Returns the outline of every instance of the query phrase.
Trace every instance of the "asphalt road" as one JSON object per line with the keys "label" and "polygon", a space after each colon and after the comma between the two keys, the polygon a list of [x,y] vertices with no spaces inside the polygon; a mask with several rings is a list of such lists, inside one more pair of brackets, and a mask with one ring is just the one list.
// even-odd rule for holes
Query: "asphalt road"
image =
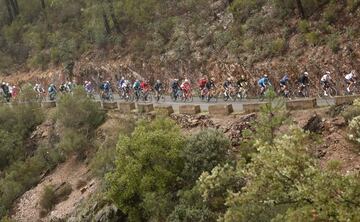
{"label": "asphalt road", "polygon": [[[170,105],[173,107],[174,111],[178,111],[180,105],[188,105],[186,104],[200,105],[201,110],[204,111],[208,111],[208,109],[209,105],[218,104],[232,104],[234,111],[235,112],[239,112],[243,111],[243,104],[250,103],[255,103],[262,102],[258,99],[249,99],[233,101],[228,101],[226,102],[222,100],[224,99],[218,99],[217,102],[213,101],[207,102],[202,100],[198,97],[194,97],[193,101],[191,102],[180,102],[182,101],[177,102],[173,102],[170,97],[171,96],[166,96],[164,101],[155,102],[154,100],[146,102],[139,101],[138,103],[153,103],[155,107],[156,106],[166,105]],[[330,106],[335,104],[335,102],[333,98],[317,98],[317,104],[319,107]],[[114,94],[114,100],[115,102],[122,101],[118,95]],[[100,101],[100,97],[98,94],[96,97],[96,101]]]}

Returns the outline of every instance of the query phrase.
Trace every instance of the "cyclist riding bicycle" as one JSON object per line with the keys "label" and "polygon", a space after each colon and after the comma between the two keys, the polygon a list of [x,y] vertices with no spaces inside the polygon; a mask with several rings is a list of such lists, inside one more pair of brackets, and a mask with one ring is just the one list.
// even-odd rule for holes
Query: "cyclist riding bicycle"
{"label": "cyclist riding bicycle", "polygon": [[284,95],[286,97],[288,97],[289,91],[287,85],[289,81],[289,78],[287,74],[286,73],[280,81],[279,80],[280,88],[280,93]]}
{"label": "cyclist riding bicycle", "polygon": [[258,84],[260,88],[260,95],[263,95],[265,92],[268,86],[271,86],[271,83],[270,82],[267,74],[266,74],[261,78],[259,79]]}
{"label": "cyclist riding bicycle", "polygon": [[49,89],[48,87],[48,92],[49,98],[51,101],[55,100],[57,94],[57,90],[55,85],[54,84],[50,84]]}
{"label": "cyclist riding bicycle", "polygon": [[177,99],[179,90],[180,90],[179,80],[178,79],[174,79],[174,80],[171,85],[172,93],[173,98],[176,99]]}
{"label": "cyclist riding bicycle", "polygon": [[163,85],[161,81],[159,80],[157,80],[154,86],[154,89],[157,95],[161,94],[163,90]]}
{"label": "cyclist riding bicycle", "polygon": [[101,98],[108,100],[111,100],[112,99],[111,90],[111,86],[110,81],[107,81],[103,83],[103,85],[102,83],[100,87],[101,91]]}
{"label": "cyclist riding bicycle", "polygon": [[208,81],[206,76],[203,76],[200,80],[199,78],[198,84],[200,91],[200,95],[203,100],[206,93],[205,91],[206,85]]}
{"label": "cyclist riding bicycle", "polygon": [[298,93],[303,95],[304,96],[308,96],[303,94],[305,93],[303,93],[303,92],[305,88],[309,86],[310,82],[309,77],[308,78],[309,74],[308,72],[303,72],[305,73],[301,74],[298,80],[299,85],[298,89],[299,89]]}
{"label": "cyclist riding bicycle", "polygon": [[188,79],[185,79],[183,83],[182,83],[180,87],[183,93],[183,97],[185,97],[185,98],[190,96],[191,89],[191,85]]}
{"label": "cyclist riding bicycle", "polygon": [[134,83],[133,82],[133,87],[136,99],[138,100],[140,96],[141,88],[141,84],[140,80],[136,79]]}
{"label": "cyclist riding bicycle", "polygon": [[325,71],[327,72],[321,77],[320,82],[322,89],[324,92],[324,96],[328,96],[327,91],[327,90],[330,86],[331,83],[333,83],[331,76],[331,73],[329,71]]}
{"label": "cyclist riding bicycle", "polygon": [[352,85],[356,83],[355,77],[356,79],[356,74],[355,70],[352,70],[349,74],[345,75],[345,82],[347,86],[346,91],[348,92],[346,93],[351,93],[351,90],[350,89]]}
{"label": "cyclist riding bicycle", "polygon": [[232,80],[231,78],[227,78],[224,82],[223,84],[224,94],[227,98],[228,97],[230,96],[229,94],[232,88],[232,83],[231,79]]}
{"label": "cyclist riding bicycle", "polygon": [[84,88],[86,92],[88,95],[92,95],[94,91],[94,88],[91,82],[92,81],[85,81]]}
{"label": "cyclist riding bicycle", "polygon": [[10,102],[11,95],[10,93],[9,84],[4,82],[1,84],[2,93],[3,91],[3,96],[7,102]]}

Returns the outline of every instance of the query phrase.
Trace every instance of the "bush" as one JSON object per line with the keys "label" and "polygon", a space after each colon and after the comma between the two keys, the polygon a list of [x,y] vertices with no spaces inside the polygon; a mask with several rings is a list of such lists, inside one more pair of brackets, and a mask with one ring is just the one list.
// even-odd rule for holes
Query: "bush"
{"label": "bush", "polygon": [[343,112],[342,110],[341,114],[347,122],[349,122],[354,118],[358,116],[360,116],[360,100],[355,100],[353,104],[354,105],[348,106]]}
{"label": "bush", "polygon": [[184,156],[185,162],[184,173],[183,173],[190,183],[196,181],[203,171],[204,172],[211,171],[216,165],[222,164],[226,161],[230,160],[229,156],[229,152],[231,147],[230,141],[226,138],[224,134],[218,131],[211,129],[201,131],[201,132],[189,138],[187,143],[184,149]]}
{"label": "bush", "polygon": [[231,12],[234,14],[235,19],[239,21],[241,23],[245,22],[249,17],[261,9],[262,7],[266,2],[267,1],[261,0],[236,0],[234,1],[233,1],[230,7]]}
{"label": "bush", "polygon": [[353,118],[350,123],[349,126],[349,139],[359,144],[360,144],[360,116],[356,116],[358,117]]}
{"label": "bush", "polygon": [[40,198],[40,202],[39,203],[42,208],[48,212],[56,205],[56,198],[55,191],[53,186],[46,186],[44,189],[42,194]]}
{"label": "bush", "polygon": [[328,5],[325,10],[323,14],[323,16],[326,22],[330,23],[334,23],[336,20],[338,15],[338,11],[336,3],[332,3]]}
{"label": "bush", "polygon": [[333,53],[337,53],[340,49],[340,47],[339,36],[337,34],[333,34],[329,36],[327,40],[327,44],[330,49],[331,49]]}
{"label": "bush", "polygon": [[355,12],[356,10],[360,5],[360,0],[347,0],[347,7],[350,12]]}
{"label": "bush", "polygon": [[307,43],[311,46],[315,46],[320,44],[321,42],[320,34],[316,32],[312,32],[305,34],[305,36]]}
{"label": "bush", "polygon": [[301,20],[300,22],[299,20],[298,26],[298,30],[302,33],[308,33],[310,30],[310,25],[308,21],[306,20]]}
{"label": "bush", "polygon": [[276,39],[270,42],[267,46],[267,53],[272,56],[280,55],[283,54],[286,48],[286,41],[284,39],[280,38],[276,38]]}
{"label": "bush", "polygon": [[162,119],[157,119],[152,122],[140,121],[130,137],[124,136],[119,137],[116,154],[116,168],[114,172],[107,174],[106,179],[108,186],[108,195],[119,208],[123,212],[128,215],[130,221],[143,221],[147,220],[158,221],[162,221],[171,212],[174,199],[176,196],[175,192],[182,185],[180,176],[183,169],[183,160],[181,156],[181,152],[184,144],[184,140],[178,128],[173,121]]}

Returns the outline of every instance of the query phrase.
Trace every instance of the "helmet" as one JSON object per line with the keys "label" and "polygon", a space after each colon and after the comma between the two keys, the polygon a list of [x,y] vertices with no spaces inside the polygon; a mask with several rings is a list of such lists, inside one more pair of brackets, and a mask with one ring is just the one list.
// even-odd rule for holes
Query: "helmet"
{"label": "helmet", "polygon": [[185,79],[184,82],[188,83],[190,81],[187,79]]}
{"label": "helmet", "polygon": [[125,78],[123,77],[121,77],[121,80],[125,80]]}
{"label": "helmet", "polygon": [[159,83],[162,81],[158,80],[155,82]]}
{"label": "helmet", "polygon": [[110,82],[111,81],[107,81],[105,82],[109,84]]}
{"label": "helmet", "polygon": [[326,74],[329,75],[331,74],[330,71],[326,71]]}
{"label": "helmet", "polygon": [[228,79],[227,77],[227,81],[231,81],[231,80],[230,76]]}
{"label": "helmet", "polygon": [[307,76],[310,74],[308,72],[304,72],[304,75]]}
{"label": "helmet", "polygon": [[178,82],[180,80],[178,79],[174,79],[175,82]]}
{"label": "helmet", "polygon": [[241,75],[241,79],[245,79],[245,76],[243,75]]}
{"label": "helmet", "polygon": [[268,75],[266,74],[264,74],[264,78],[268,78]]}
{"label": "helmet", "polygon": [[88,81],[83,82],[86,84],[88,84]]}
{"label": "helmet", "polygon": [[213,81],[215,81],[215,78],[213,77],[210,79]]}

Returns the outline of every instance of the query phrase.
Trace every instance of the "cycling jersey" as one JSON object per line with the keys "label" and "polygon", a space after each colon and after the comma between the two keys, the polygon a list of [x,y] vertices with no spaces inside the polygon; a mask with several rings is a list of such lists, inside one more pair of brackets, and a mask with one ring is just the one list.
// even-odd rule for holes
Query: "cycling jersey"
{"label": "cycling jersey", "polygon": [[213,88],[215,88],[215,83],[211,80],[206,83],[206,88],[209,90]]}
{"label": "cycling jersey", "polygon": [[308,76],[304,75],[303,73],[299,78],[298,82],[304,85],[308,85],[309,84],[309,80]]}
{"label": "cycling jersey", "polygon": [[163,87],[162,88],[162,83],[155,83],[154,88],[156,91],[161,91]]}
{"label": "cycling jersey", "polygon": [[280,81],[280,85],[286,86],[289,80],[288,76],[287,75],[283,77]]}
{"label": "cycling jersey", "polygon": [[354,77],[353,73],[350,73],[346,75],[345,78],[347,80],[353,80],[354,78]]}
{"label": "cycling jersey", "polygon": [[139,90],[140,88],[140,81],[135,81],[133,85],[133,87],[135,90]]}
{"label": "cycling jersey", "polygon": [[237,85],[242,88],[246,86],[247,84],[247,80],[245,79],[240,79],[237,81]]}
{"label": "cycling jersey", "polygon": [[206,86],[207,80],[204,78],[203,78],[199,80],[199,86],[200,88],[204,88]]}
{"label": "cycling jersey", "polygon": [[265,86],[269,84],[269,79],[265,77],[261,78],[258,82],[258,85],[261,87],[267,87]]}
{"label": "cycling jersey", "polygon": [[331,80],[331,76],[327,74],[323,75],[321,78],[321,82],[327,82]]}
{"label": "cycling jersey", "polygon": [[224,89],[228,89],[231,85],[231,82],[227,80],[226,80],[223,85]]}
{"label": "cycling jersey", "polygon": [[179,83],[176,81],[174,81],[171,86],[172,89],[175,90],[179,89]]}

